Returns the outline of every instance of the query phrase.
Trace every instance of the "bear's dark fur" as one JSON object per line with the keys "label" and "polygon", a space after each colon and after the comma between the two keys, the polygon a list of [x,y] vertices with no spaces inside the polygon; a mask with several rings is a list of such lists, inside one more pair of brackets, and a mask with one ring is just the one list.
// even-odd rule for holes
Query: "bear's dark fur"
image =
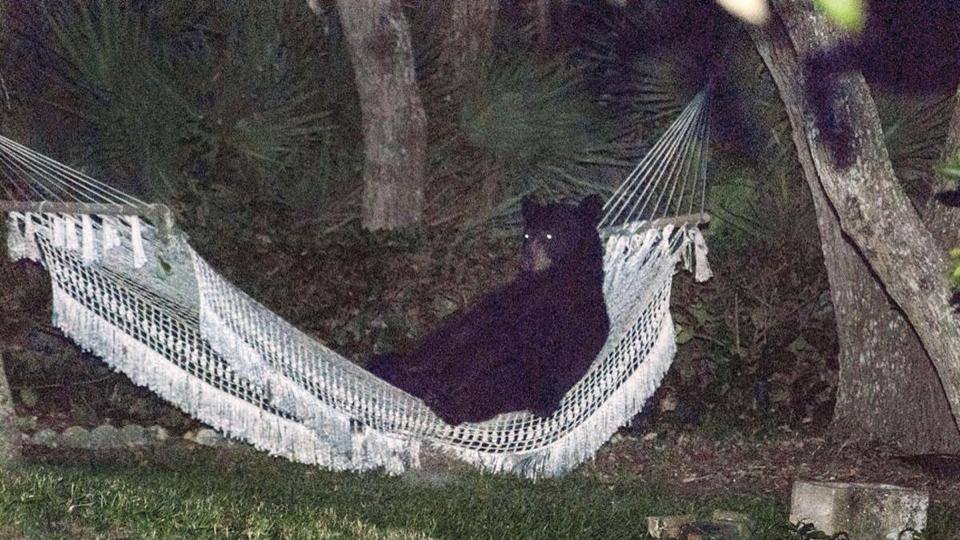
{"label": "bear's dark fur", "polygon": [[603,293],[603,246],[596,230],[601,210],[600,198],[592,195],[577,205],[558,204],[542,206],[525,199],[522,208],[525,235],[521,272],[509,283],[487,294],[476,304],[427,335],[412,351],[402,354],[387,354],[372,359],[368,370],[421,399],[443,420],[451,425],[487,420],[503,412],[528,410],[539,416],[548,416],[558,408],[561,398],[585,373],[607,338],[609,323]]}

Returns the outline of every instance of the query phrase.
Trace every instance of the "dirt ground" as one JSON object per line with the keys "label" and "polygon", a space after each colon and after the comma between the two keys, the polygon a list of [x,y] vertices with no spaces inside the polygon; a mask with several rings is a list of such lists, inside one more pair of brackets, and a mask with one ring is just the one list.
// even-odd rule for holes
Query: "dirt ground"
{"label": "dirt ground", "polygon": [[832,436],[813,436],[788,431],[761,439],[746,439],[735,435],[723,440],[710,439],[694,433],[682,433],[665,441],[648,434],[647,439],[621,436],[602,448],[594,462],[583,468],[584,474],[593,474],[602,479],[634,477],[661,482],[681,493],[700,495],[740,493],[769,495],[788,502],[793,481],[812,480],[893,484],[927,491],[933,503],[955,511],[960,509],[960,459],[949,456],[899,457],[888,447],[841,440]]}

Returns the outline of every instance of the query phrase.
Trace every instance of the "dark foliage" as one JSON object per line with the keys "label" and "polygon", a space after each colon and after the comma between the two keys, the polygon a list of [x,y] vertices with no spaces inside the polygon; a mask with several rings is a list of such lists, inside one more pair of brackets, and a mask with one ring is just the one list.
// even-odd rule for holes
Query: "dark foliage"
{"label": "dark foliage", "polygon": [[836,165],[845,169],[852,164],[851,129],[833,106],[838,78],[859,70],[870,84],[885,90],[903,94],[924,94],[941,93],[956,90],[960,77],[960,3],[937,0],[907,0],[895,2],[869,2],[865,27],[859,34],[829,49],[818,52],[805,60],[806,95],[810,106],[816,113],[817,126],[830,148]]}
{"label": "dark foliage", "polygon": [[758,148],[758,129],[745,109],[743,92],[735,79],[734,49],[748,40],[741,27],[713,2],[685,1],[652,1],[630,2],[624,9],[597,2],[577,2],[567,10],[566,16],[579,21],[583,25],[569,37],[575,44],[576,54],[587,67],[586,79],[615,116],[623,120],[628,134],[635,137],[647,132],[657,132],[666,126],[697,92],[709,88],[711,95],[711,130],[714,146],[747,157]]}
{"label": "dark foliage", "polygon": [[254,202],[298,212],[304,206],[316,206],[335,188],[341,168],[354,166],[350,146],[358,135],[333,127],[333,120],[354,110],[351,77],[343,89],[342,62],[327,62],[326,51],[337,49],[337,43],[325,39],[321,22],[302,2],[288,0],[272,6],[248,0],[159,1],[81,0],[73,2],[23,2],[22,10],[9,8],[5,13],[11,36],[5,43],[5,58],[27,57],[31,62],[6,62],[3,73],[9,72],[33,122],[34,146],[68,162],[81,162],[89,173],[141,197],[167,202],[182,212],[209,213],[209,205],[230,206],[223,213],[228,216]]}
{"label": "dark foliage", "polygon": [[120,424],[137,423],[143,425],[160,424],[177,433],[196,426],[198,422],[166,403],[148,389],[134,386],[126,377],[109,369],[101,360],[83,352],[51,325],[49,278],[39,265],[27,262],[11,263],[3,258],[0,263],[0,309],[5,314],[0,320],[0,347],[5,359],[6,374],[9,379],[20,416],[26,418],[26,428],[39,428],[28,419],[40,417],[39,425],[61,429],[73,425],[91,427],[106,423]]}
{"label": "dark foliage", "polygon": [[644,435],[655,422],[661,430],[668,425],[685,426],[722,438],[743,425],[760,432],[780,427],[823,429],[831,420],[836,391],[837,349],[835,322],[818,244],[787,239],[775,250],[760,245],[711,260],[716,277],[704,284],[697,284],[684,271],[676,275],[671,307],[678,330],[679,353],[644,417],[635,419],[630,430]]}

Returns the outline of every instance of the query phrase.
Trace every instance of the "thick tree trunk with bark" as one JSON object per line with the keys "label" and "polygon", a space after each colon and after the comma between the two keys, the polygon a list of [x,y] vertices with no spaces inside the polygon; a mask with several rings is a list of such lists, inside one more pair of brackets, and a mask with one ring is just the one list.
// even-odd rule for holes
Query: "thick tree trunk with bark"
{"label": "thick tree trunk with bark", "polygon": [[15,416],[12,397],[5,373],[3,353],[0,351],[0,464],[11,461],[18,457],[18,450],[19,446],[16,441],[17,433],[14,427],[13,422]]}
{"label": "thick tree trunk with bark", "polygon": [[536,31],[537,45],[541,50],[545,50],[549,48],[551,44],[551,40],[552,18],[551,11],[553,0],[535,0],[536,11],[535,9]]}
{"label": "thick tree trunk with bark", "polygon": [[794,137],[800,163],[812,191],[838,329],[839,355],[838,391],[834,419],[834,429],[853,438],[875,439],[898,445],[903,454],[960,453],[960,431],[955,428],[947,400],[932,362],[901,311],[895,306],[849,239],[843,236],[837,216],[822,191],[806,139],[795,132]]}
{"label": "thick tree trunk with bark", "polygon": [[441,23],[435,27],[442,34],[440,57],[440,61],[448,82],[459,87],[470,84],[482,70],[483,66],[490,60],[493,50],[493,37],[498,11],[498,0],[449,0],[435,4],[440,11],[438,19]]}
{"label": "thick tree trunk with bark", "polygon": [[756,44],[775,80],[788,111],[800,160],[813,193],[838,325],[841,367],[836,418],[839,427],[900,445],[908,453],[955,452],[960,448],[960,435],[954,420],[960,407],[960,327],[948,309],[944,256],[897,184],[883,142],[878,118],[868,89],[860,76],[840,80],[842,99],[833,105],[842,109],[856,131],[857,161],[850,170],[836,170],[825,145],[821,142],[803,98],[800,59],[812,50],[827,46],[836,33],[814,14],[808,1],[774,1],[775,15],[769,26],[754,33]]}
{"label": "thick tree trunk with bark", "polygon": [[355,73],[363,119],[365,154],[362,224],[370,230],[399,228],[419,223],[423,216],[426,151],[426,119],[415,75],[415,68],[409,28],[398,0],[337,0],[336,4],[349,47]]}

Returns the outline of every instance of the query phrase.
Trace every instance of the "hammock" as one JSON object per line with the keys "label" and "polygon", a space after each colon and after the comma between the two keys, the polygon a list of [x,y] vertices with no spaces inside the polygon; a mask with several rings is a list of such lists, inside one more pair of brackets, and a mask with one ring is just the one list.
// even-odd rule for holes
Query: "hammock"
{"label": "hammock", "polygon": [[696,224],[705,220],[706,105],[701,93],[684,110],[608,201],[600,228],[605,244],[605,296],[611,324],[608,340],[583,379],[570,390],[553,416],[542,419],[525,412],[507,413],[486,422],[451,426],[440,421],[420,400],[386,383],[290,324],[226,281],[189,245],[163,206],[148,204],[0,136],[0,183],[8,200],[0,202],[0,211],[8,211],[7,247],[11,258],[39,261],[52,277],[53,323],[86,350],[208,425],[275,455],[336,470],[382,469],[394,474],[420,465],[421,450],[436,449],[489,471],[511,472],[531,477],[561,475],[591,456],[613,433],[639,412],[669,367],[675,351],[674,328],[669,311],[671,277],[681,259],[702,280],[709,278],[704,240]]}

